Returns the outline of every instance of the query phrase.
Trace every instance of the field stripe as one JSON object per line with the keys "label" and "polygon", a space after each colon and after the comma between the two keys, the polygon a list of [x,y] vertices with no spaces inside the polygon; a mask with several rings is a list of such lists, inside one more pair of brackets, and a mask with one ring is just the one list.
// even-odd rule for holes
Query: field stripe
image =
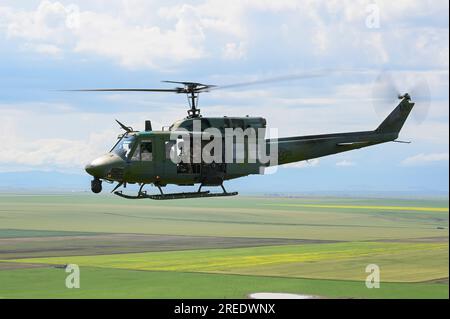
{"label": "field stripe", "polygon": [[7,262],[55,264],[77,264],[81,266],[144,270],[184,272],[227,273],[233,274],[295,277],[323,279],[358,280],[365,280],[367,275],[364,270],[368,264],[376,262],[383,271],[383,280],[393,282],[415,282],[435,279],[448,276],[448,243],[391,243],[369,242],[354,242],[350,243],[272,246],[243,248],[191,250],[164,252],[138,253],[105,255],[15,259]]}
{"label": "field stripe", "polygon": [[316,208],[329,208],[352,209],[356,209],[379,210],[390,210],[411,211],[434,212],[449,212],[449,208],[441,207],[422,207],[400,206],[377,206],[355,205],[333,205],[311,204],[262,204],[268,206],[289,207],[293,207]]}

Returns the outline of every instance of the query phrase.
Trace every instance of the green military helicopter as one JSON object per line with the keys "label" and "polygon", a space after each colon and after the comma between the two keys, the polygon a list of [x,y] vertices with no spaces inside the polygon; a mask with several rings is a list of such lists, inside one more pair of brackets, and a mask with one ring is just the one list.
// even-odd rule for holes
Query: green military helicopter
{"label": "green military helicopter", "polygon": [[[276,151],[276,161],[250,161],[247,152],[249,145],[248,138],[243,141],[243,161],[235,161],[235,152],[231,161],[226,161],[223,153],[213,161],[192,161],[192,154],[195,153],[193,139],[205,132],[208,128],[213,128],[223,133],[229,129],[245,129],[266,130],[266,120],[261,117],[202,117],[198,105],[198,94],[216,89],[216,86],[192,82],[163,81],[182,85],[171,89],[92,89],[75,91],[106,92],[170,92],[187,95],[189,103],[188,116],[174,123],[166,130],[154,131],[149,120],[145,121],[145,129],[138,132],[116,120],[124,132],[109,152],[88,164],[85,169],[93,178],[91,185],[92,192],[99,194],[102,190],[102,182],[117,183],[112,192],[117,195],[127,199],[153,199],[158,200],[228,196],[235,196],[238,192],[227,192],[224,187],[224,181],[247,176],[251,174],[262,174],[267,167],[312,159],[392,141],[397,142],[399,133],[414,105],[408,92],[398,96],[399,104],[375,130],[367,131],[291,137],[263,139],[265,145],[257,146],[267,151]],[[181,186],[190,186],[199,185],[198,190],[192,192],[164,193],[162,187],[170,184]],[[137,195],[128,195],[117,189],[128,184],[136,184],[140,185]],[[174,161],[173,154],[182,155],[187,146],[191,152],[187,160]],[[142,188],[151,183],[159,189],[159,194],[148,194]],[[222,188],[222,192],[201,191],[204,186],[217,186]],[[206,147],[205,141],[201,140],[199,151]],[[182,132],[185,137],[181,141],[177,132]],[[196,128],[195,122],[202,124]],[[233,140],[233,148],[238,140]]]}

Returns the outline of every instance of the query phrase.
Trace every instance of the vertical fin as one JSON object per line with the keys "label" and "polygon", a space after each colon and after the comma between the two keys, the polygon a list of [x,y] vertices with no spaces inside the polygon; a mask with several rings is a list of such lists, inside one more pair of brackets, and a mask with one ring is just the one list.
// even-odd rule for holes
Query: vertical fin
{"label": "vertical fin", "polygon": [[395,133],[398,135],[410,113],[415,103],[410,102],[410,98],[409,95],[405,95],[400,103],[378,127],[375,131],[378,133]]}

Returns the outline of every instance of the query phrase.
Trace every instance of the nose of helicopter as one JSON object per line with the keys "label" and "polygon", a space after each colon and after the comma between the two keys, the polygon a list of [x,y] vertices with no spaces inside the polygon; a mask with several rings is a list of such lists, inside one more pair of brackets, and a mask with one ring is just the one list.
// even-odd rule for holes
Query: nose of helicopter
{"label": "nose of helicopter", "polygon": [[106,177],[109,172],[110,172],[112,168],[118,167],[122,167],[124,162],[118,155],[111,153],[102,156],[96,159],[89,164],[88,163],[85,167],[86,172],[94,177],[98,178],[102,178]]}

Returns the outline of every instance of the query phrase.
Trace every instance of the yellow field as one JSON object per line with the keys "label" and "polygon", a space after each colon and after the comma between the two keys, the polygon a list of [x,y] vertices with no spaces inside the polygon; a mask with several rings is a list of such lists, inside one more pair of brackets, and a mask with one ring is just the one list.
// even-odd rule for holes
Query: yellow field
{"label": "yellow field", "polygon": [[437,207],[421,207],[399,206],[375,206],[353,205],[327,205],[305,204],[263,204],[267,206],[292,207],[317,208],[323,208],[352,209],[375,210],[385,210],[406,211],[410,211],[431,212],[449,212],[449,208]]}
{"label": "yellow field", "polygon": [[[366,277],[365,268],[368,264],[375,263],[379,265],[384,281],[401,282],[423,281],[438,278],[448,277],[448,243],[394,243],[372,242],[356,242],[348,243],[277,246],[227,249],[211,249],[168,252],[140,253],[89,256],[18,259],[13,262],[60,264],[76,263],[81,266],[163,271],[196,272],[239,274],[315,278],[320,278],[348,280],[362,280]],[[398,268],[399,263],[404,266]]]}

